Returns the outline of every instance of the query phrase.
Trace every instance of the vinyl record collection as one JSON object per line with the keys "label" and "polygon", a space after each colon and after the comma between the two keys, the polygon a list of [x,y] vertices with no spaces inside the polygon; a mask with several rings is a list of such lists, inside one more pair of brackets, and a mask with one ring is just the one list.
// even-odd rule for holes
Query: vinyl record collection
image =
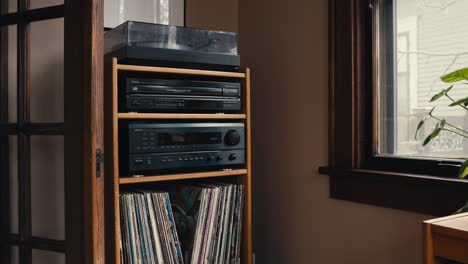
{"label": "vinyl record collection", "polygon": [[122,263],[131,264],[143,263],[206,264],[217,263],[240,264],[240,256],[244,186],[224,183],[198,183],[194,185],[173,184],[162,187],[157,191],[144,189],[135,189],[121,193],[120,198]]}

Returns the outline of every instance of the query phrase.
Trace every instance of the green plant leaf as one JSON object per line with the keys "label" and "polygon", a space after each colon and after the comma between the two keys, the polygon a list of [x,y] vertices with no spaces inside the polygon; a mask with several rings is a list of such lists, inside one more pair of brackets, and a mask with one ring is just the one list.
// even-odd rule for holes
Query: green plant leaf
{"label": "green plant leaf", "polygon": [[445,127],[446,123],[446,119],[443,119],[440,123],[440,127],[441,129]]}
{"label": "green plant leaf", "polygon": [[432,139],[437,138],[435,137],[439,136],[440,132],[442,131],[442,127],[439,127],[435,129],[431,135]]}
{"label": "green plant leaf", "polygon": [[430,99],[430,102],[433,102],[439,99],[443,96],[444,96],[444,90],[442,90],[442,91],[435,95]]}
{"label": "green plant leaf", "polygon": [[454,215],[463,213],[467,213],[468,211],[468,201],[465,205],[454,213],[453,213]]}
{"label": "green plant leaf", "polygon": [[448,94],[448,93],[453,87],[453,85],[447,88],[442,90],[442,91],[435,95],[431,98],[430,102],[433,102],[439,99],[443,96]]}
{"label": "green plant leaf", "polygon": [[468,68],[464,68],[459,70],[458,70],[442,76],[440,79],[444,82],[449,83],[453,83],[458,82],[464,80],[468,80]]}
{"label": "green plant leaf", "polygon": [[454,102],[449,105],[449,106],[453,107],[451,106],[457,106],[459,105],[468,103],[468,97],[461,99]]}
{"label": "green plant leaf", "polygon": [[[426,146],[430,141],[438,136],[442,130],[442,127],[440,126],[442,122],[441,123],[437,123],[437,124],[434,129],[432,133],[431,134],[427,136],[423,143],[423,146]],[[445,125],[445,124],[446,123],[442,124]]]}
{"label": "green plant leaf", "polygon": [[432,116],[432,114],[436,107],[433,107],[428,114],[428,116]]}
{"label": "green plant leaf", "polygon": [[448,94],[449,91],[453,89],[452,88],[455,86],[453,85],[451,85],[451,86],[445,89],[444,92],[446,94]]}
{"label": "green plant leaf", "polygon": [[465,160],[461,165],[459,172],[459,178],[464,179],[468,174],[468,160]]}
{"label": "green plant leaf", "polygon": [[426,146],[432,139],[432,132],[431,134],[427,136],[423,143],[423,146]]}
{"label": "green plant leaf", "polygon": [[419,130],[421,129],[425,122],[426,118],[425,118],[421,120],[418,125],[415,133],[415,140],[417,140],[417,135]]}

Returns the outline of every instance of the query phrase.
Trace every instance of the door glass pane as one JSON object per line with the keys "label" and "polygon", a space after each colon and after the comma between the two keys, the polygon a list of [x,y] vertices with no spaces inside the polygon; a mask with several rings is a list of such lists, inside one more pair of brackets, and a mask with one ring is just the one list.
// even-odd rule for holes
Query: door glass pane
{"label": "door glass pane", "polygon": [[[8,109],[8,122],[15,123],[17,119],[17,97],[16,99],[17,91],[17,28],[16,24],[11,26],[2,27],[2,32],[1,34],[2,38],[6,38],[5,42],[8,44],[5,51],[2,51],[2,55],[6,52],[7,53],[3,59],[7,60],[8,66],[6,72],[2,73],[2,80],[0,80],[0,84],[2,87],[6,86],[8,95],[7,98],[7,105],[1,106],[3,110],[4,109]],[[3,78],[3,74],[6,74],[5,78]]]}
{"label": "door glass pane", "polygon": [[11,248],[10,263],[13,264],[18,264],[19,262],[19,251],[18,247],[14,246],[12,247]]}
{"label": "door glass pane", "polygon": [[0,263],[11,264],[19,264],[19,252],[18,247],[14,246],[4,245],[0,245]]}
{"label": "door glass pane", "polygon": [[63,30],[63,18],[59,18],[31,23],[31,67],[31,120],[34,122],[63,122],[63,80],[64,56],[63,49],[64,45]]}
{"label": "door glass pane", "polygon": [[64,0],[30,0],[30,9],[33,9],[47,7],[51,6],[64,4]]}
{"label": "door glass pane", "polygon": [[18,228],[18,184],[17,161],[17,156],[18,158],[17,149],[17,136],[9,136],[8,139],[9,158],[8,162],[9,180],[9,189],[10,217],[10,232],[17,234],[19,229]]}
{"label": "door glass pane", "polygon": [[[426,0],[379,0],[377,7],[378,22],[376,43],[378,59],[377,72],[379,102],[378,123],[379,137],[378,154],[440,158],[460,158],[468,156],[468,141],[456,133],[451,133],[446,130],[454,130],[460,133],[460,128],[468,127],[468,111],[462,107],[450,106],[451,101],[468,97],[468,91],[465,84],[456,84],[447,96],[443,96],[434,102],[430,102],[432,97],[451,85],[441,81],[440,76],[461,68],[468,67],[468,1]],[[439,120],[444,120],[454,126],[445,126],[438,136],[423,147],[423,141],[431,134]],[[416,135],[416,130],[420,121],[425,118],[433,107],[436,107],[433,114],[436,118],[428,118]]]}
{"label": "door glass pane", "polygon": [[32,249],[32,263],[35,264],[65,264],[65,256],[66,255],[58,253]]}
{"label": "door glass pane", "polygon": [[63,88],[64,48],[64,35],[63,18],[59,19],[48,20],[31,23],[31,55],[30,59],[31,99],[31,120],[34,122],[63,122],[64,118]]}
{"label": "door glass pane", "polygon": [[2,14],[11,13],[13,13],[17,11],[17,0],[0,0],[2,4],[7,6],[3,7],[5,11],[2,12]]}
{"label": "door glass pane", "polygon": [[64,147],[63,136],[35,136],[31,138],[31,170],[32,202],[32,232],[33,236],[62,240],[65,238],[64,231],[65,233],[64,192]]}

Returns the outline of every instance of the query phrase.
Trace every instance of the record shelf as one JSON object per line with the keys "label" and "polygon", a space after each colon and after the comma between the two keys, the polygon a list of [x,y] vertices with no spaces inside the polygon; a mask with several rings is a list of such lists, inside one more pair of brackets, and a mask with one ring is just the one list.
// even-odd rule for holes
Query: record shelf
{"label": "record shelf", "polygon": [[[105,63],[105,103],[104,107],[105,139],[105,185],[106,207],[105,212],[106,234],[106,263],[120,264],[121,245],[120,238],[120,220],[119,195],[121,187],[136,184],[156,184],[161,182],[228,177],[233,178],[236,182],[245,186],[243,230],[242,243],[242,264],[252,264],[251,209],[251,141],[250,90],[250,72],[248,68],[240,72],[229,72],[205,70],[158,67],[120,64],[116,58],[107,57]],[[246,163],[244,169],[223,170],[192,173],[160,175],[137,177],[131,177],[124,175],[119,175],[119,139],[118,130],[119,120],[132,120],[130,119],[179,120],[237,120],[245,123],[246,147]],[[131,72],[193,76],[230,78],[241,80],[242,88],[242,110],[240,114],[183,114],[169,113],[118,113],[118,74],[123,71]]]}

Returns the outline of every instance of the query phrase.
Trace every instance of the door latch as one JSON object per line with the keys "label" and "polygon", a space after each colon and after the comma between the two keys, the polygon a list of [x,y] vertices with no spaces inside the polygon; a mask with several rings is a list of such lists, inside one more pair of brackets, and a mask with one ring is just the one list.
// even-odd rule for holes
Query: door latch
{"label": "door latch", "polygon": [[102,165],[102,164],[104,161],[104,154],[102,150],[100,149],[96,149],[96,177],[101,177]]}

